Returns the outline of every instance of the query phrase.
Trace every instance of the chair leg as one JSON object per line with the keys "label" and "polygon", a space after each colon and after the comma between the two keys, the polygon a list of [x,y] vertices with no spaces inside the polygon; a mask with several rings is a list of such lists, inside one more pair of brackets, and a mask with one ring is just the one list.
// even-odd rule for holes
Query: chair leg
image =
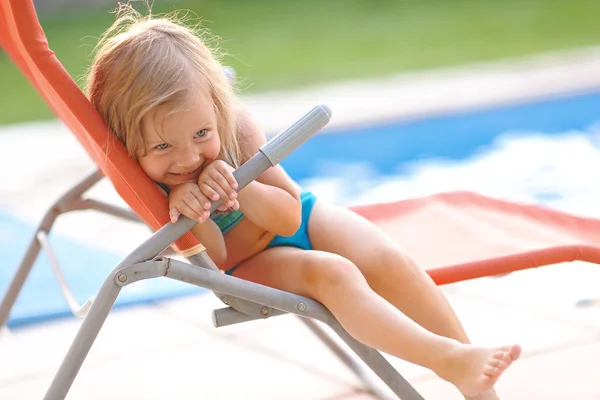
{"label": "chair leg", "polygon": [[37,238],[38,233],[41,231],[49,232],[60,211],[53,206],[46,214],[34,233],[27,250],[18,268],[9,285],[0,305],[0,328],[4,328],[7,324],[9,315],[20,292],[41,250],[41,246]]}
{"label": "chair leg", "polygon": [[384,400],[391,399],[389,392],[378,382],[374,378],[373,373],[362,364],[361,364],[346,350],[331,338],[331,337],[315,320],[308,318],[298,317],[325,345],[359,378],[368,389],[370,393],[378,399]]}
{"label": "chair leg", "polygon": [[123,286],[128,285],[137,281],[165,276],[167,272],[166,268],[167,264],[148,263],[132,264],[147,257],[152,252],[157,240],[150,239],[135,250],[118,265],[113,270],[106,278],[81,325],[47,391],[44,400],[63,400],[67,395],[98,334],[110,312]]}
{"label": "chair leg", "polygon": [[380,352],[361,343],[348,334],[336,320],[328,324],[338,335],[393,392],[400,400],[425,400],[400,373],[380,354]]}
{"label": "chair leg", "polygon": [[115,273],[108,276],[101,287],[95,300],[92,304],[77,333],[70,347],[50,385],[43,400],[63,400],[67,394],[86,357],[120,292],[121,286],[117,285],[115,281]]}
{"label": "chair leg", "polygon": [[65,276],[61,268],[53,248],[45,231],[38,231],[36,236],[37,240],[49,259],[51,268],[55,275],[57,282],[70,310],[75,317],[80,318],[84,317],[93,301],[93,297],[87,300],[84,304],[80,305],[70,288]]}
{"label": "chair leg", "polygon": [[58,216],[64,213],[76,210],[93,209],[125,219],[136,221],[141,221],[129,210],[123,210],[118,207],[109,205],[96,201],[88,199],[81,199],[83,194],[103,178],[101,172],[97,170],[90,174],[60,197],[48,210],[34,233],[27,250],[0,303],[0,330],[5,330],[10,313],[19,294],[30,273],[33,266],[42,248],[40,239],[49,234]]}

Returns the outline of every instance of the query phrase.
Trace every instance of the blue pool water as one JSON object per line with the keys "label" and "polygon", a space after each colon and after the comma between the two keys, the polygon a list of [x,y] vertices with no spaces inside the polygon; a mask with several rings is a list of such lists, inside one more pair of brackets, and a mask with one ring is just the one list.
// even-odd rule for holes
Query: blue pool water
{"label": "blue pool water", "polygon": [[457,113],[431,118],[398,123],[375,124],[365,128],[347,129],[342,131],[330,130],[334,133],[343,133],[343,135],[317,135],[281,163],[291,176],[299,181],[328,173],[322,167],[328,165],[356,163],[366,163],[378,174],[391,174],[401,172],[404,164],[429,158],[459,160],[468,158],[490,145],[501,135],[513,132],[538,132],[544,135],[561,135],[569,131],[586,129],[600,120],[600,93],[591,93],[572,97],[563,97],[545,101],[533,102],[471,112]]}
{"label": "blue pool water", "polygon": [[[292,177],[320,196],[342,204],[350,204],[386,201],[450,190],[473,190],[487,195],[515,200],[543,203],[575,213],[600,216],[600,188],[594,175],[600,168],[600,151],[597,125],[600,120],[600,92],[580,95],[395,123],[387,123],[316,136],[281,163]],[[94,295],[113,266],[120,261],[120,257],[65,238],[52,237],[58,256],[77,298],[81,302]],[[70,314],[45,257],[41,255],[12,313],[9,326],[19,326]],[[4,262],[0,272],[0,294],[4,292],[35,228],[0,211],[0,251]],[[119,306],[162,299],[200,292],[196,287],[165,279],[139,282],[125,288],[118,300]]]}

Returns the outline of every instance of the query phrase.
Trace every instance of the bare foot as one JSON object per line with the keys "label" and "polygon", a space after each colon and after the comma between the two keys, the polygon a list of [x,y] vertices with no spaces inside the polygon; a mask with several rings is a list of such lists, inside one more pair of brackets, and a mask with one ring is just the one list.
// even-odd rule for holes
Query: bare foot
{"label": "bare foot", "polygon": [[437,373],[441,378],[446,380],[453,384],[460,390],[462,394],[468,397],[474,397],[482,394],[491,389],[501,375],[514,361],[518,359],[521,353],[521,347],[517,345],[493,348],[480,347],[469,345],[460,345],[449,354],[444,367]]}

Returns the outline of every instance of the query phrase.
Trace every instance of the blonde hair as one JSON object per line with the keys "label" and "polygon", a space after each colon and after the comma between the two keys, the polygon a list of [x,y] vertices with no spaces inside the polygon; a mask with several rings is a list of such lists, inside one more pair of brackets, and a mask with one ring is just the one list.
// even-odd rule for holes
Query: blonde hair
{"label": "blonde hair", "polygon": [[183,20],[173,13],[156,18],[149,11],[145,16],[138,12],[129,4],[118,7],[116,21],[101,37],[96,47],[96,55],[88,73],[86,89],[90,101],[119,140],[124,144],[132,158],[137,159],[138,154],[145,154],[145,145],[142,133],[142,118],[158,106],[167,105],[172,113],[182,110],[191,104],[194,96],[203,89],[210,95],[214,105],[221,145],[220,158],[229,162],[235,167],[239,167],[241,155],[236,133],[237,129],[235,92],[220,63],[215,49],[211,49],[205,42],[208,33],[185,25]]}

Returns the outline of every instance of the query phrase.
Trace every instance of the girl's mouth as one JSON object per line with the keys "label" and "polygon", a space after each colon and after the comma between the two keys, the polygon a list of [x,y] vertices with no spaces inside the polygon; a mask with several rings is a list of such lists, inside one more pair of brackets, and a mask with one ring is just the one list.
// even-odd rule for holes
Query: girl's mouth
{"label": "girl's mouth", "polygon": [[193,171],[181,173],[168,173],[177,179],[178,180],[194,180],[197,178],[198,174],[198,170],[193,170]]}

